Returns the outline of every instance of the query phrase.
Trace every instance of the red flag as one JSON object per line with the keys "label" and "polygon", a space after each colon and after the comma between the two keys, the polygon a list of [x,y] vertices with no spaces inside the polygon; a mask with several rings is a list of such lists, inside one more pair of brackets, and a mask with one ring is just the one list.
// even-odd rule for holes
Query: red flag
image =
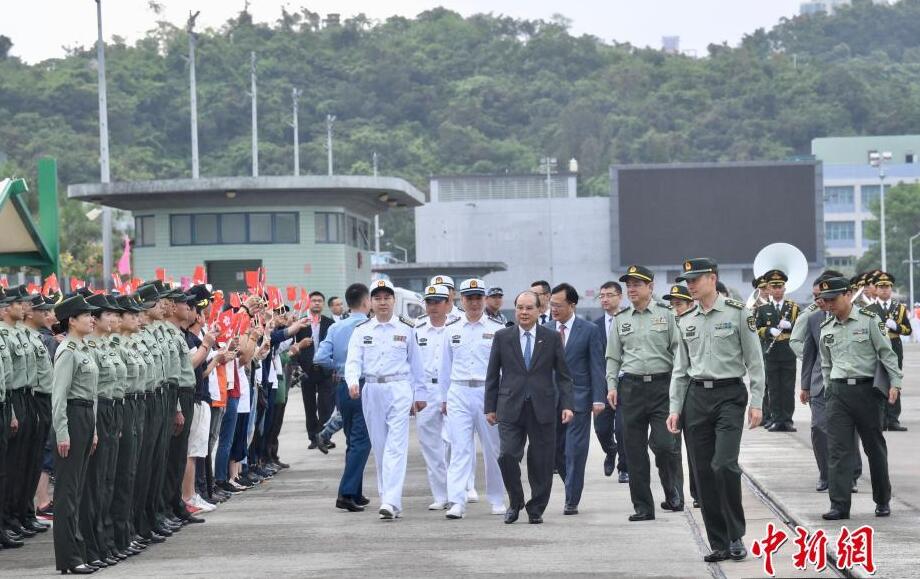
{"label": "red flag", "polygon": [[27,292],[31,295],[39,293],[41,287],[34,283],[29,283],[27,287]]}
{"label": "red flag", "polygon": [[59,292],[60,289],[57,277],[55,273],[53,273],[46,278],[43,284],[42,290],[42,294],[46,296],[50,296],[51,294]]}
{"label": "red flag", "polygon": [[196,266],[192,278],[192,284],[194,285],[207,284],[207,277],[204,265]]}
{"label": "red flag", "polygon": [[233,336],[238,336],[247,331],[250,326],[251,321],[249,315],[244,312],[246,311],[240,311],[233,315],[233,320],[231,324],[232,332]]}
{"label": "red flag", "polygon": [[269,286],[265,289],[268,296],[268,304],[270,309],[275,310],[279,308],[283,305],[279,288],[273,286]]}
{"label": "red flag", "polygon": [[155,275],[156,279],[162,282],[166,282],[166,272],[165,268],[156,268],[155,273]]}
{"label": "red flag", "polygon": [[287,299],[289,302],[293,302],[297,300],[297,288],[294,286],[287,286],[286,291],[287,295]]}
{"label": "red flag", "polygon": [[85,287],[85,282],[75,277],[70,277],[70,286],[71,292],[75,292],[78,289]]}
{"label": "red flag", "polygon": [[142,284],[142,280],[138,278],[132,278],[129,283],[129,290],[131,294],[136,293],[141,284]]}
{"label": "red flag", "polygon": [[112,273],[111,275],[113,282],[113,287],[119,294],[124,294],[124,286],[121,278],[118,273]]}
{"label": "red flag", "polygon": [[3,277],[0,277],[0,287],[7,288],[9,287],[8,283],[8,279],[5,274]]}
{"label": "red flag", "polygon": [[245,281],[247,287],[251,293],[258,293],[259,283],[259,273],[256,271],[245,271]]}
{"label": "red flag", "polygon": [[218,339],[219,342],[225,342],[229,339],[233,313],[229,310],[226,310],[218,317],[216,321],[219,334]]}
{"label": "red flag", "polygon": [[241,306],[241,299],[239,293],[233,291],[230,298],[230,303],[231,307],[235,310],[239,309]]}
{"label": "red flag", "polygon": [[217,318],[218,315],[220,315],[221,311],[224,301],[222,292],[219,291],[214,293],[214,296],[210,306],[210,312],[208,322],[209,325],[212,325]]}

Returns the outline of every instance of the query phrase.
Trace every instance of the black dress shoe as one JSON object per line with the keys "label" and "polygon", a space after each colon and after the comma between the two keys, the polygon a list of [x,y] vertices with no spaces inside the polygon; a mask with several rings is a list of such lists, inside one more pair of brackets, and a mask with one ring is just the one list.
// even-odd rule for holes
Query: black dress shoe
{"label": "black dress shoe", "polygon": [[330,440],[326,440],[325,442],[324,440],[325,446],[329,449],[334,449],[336,448],[336,444]]}
{"label": "black dress shoe", "polygon": [[155,533],[163,537],[169,537],[173,535],[173,530],[169,528],[169,527],[165,525],[161,525],[155,529]]}
{"label": "black dress shoe", "polygon": [[908,428],[902,425],[898,422],[892,422],[887,425],[886,430],[891,431],[903,432],[908,430]]}
{"label": "black dress shoe", "polygon": [[119,561],[120,560],[114,557],[110,556],[104,558],[103,561],[110,566],[118,565]]}
{"label": "black dress shoe", "polygon": [[859,492],[858,487],[858,480],[854,480],[852,483],[851,488],[851,493],[857,493]]}
{"label": "black dress shoe", "polygon": [[700,504],[699,500],[695,499],[694,499],[692,504],[693,508],[700,508]]}
{"label": "black dress shoe", "polygon": [[125,549],[124,554],[128,556],[133,556],[139,554],[144,550],[142,549],[141,549],[132,545],[130,546],[129,546]]}
{"label": "black dress shoe", "polygon": [[370,502],[370,500],[366,497],[362,495],[354,499],[355,503],[361,506],[367,506]]}
{"label": "black dress shoe", "polygon": [[115,552],[112,556],[120,561],[126,560],[129,556],[122,552]]}
{"label": "black dress shoe", "polygon": [[569,505],[565,505],[563,513],[565,515],[577,515],[579,511],[578,510],[577,506]]}
{"label": "black dress shoe", "polygon": [[320,446],[319,445],[317,441],[311,441],[311,442],[308,447],[308,449],[316,449]]}
{"label": "black dress shoe", "polygon": [[23,547],[24,543],[20,540],[14,538],[9,535],[7,531],[0,530],[0,546],[7,549],[18,548]]}
{"label": "black dress shoe", "polygon": [[355,500],[349,497],[344,497],[340,496],[336,501],[336,508],[345,510],[351,512],[362,512],[366,509],[362,506],[356,503]]}
{"label": "black dress shoe", "polygon": [[151,543],[157,544],[162,543],[166,541],[166,538],[156,532],[152,532],[151,535],[150,539],[149,539]]}
{"label": "black dress shoe", "polygon": [[663,501],[660,505],[662,509],[670,511],[677,512],[683,511],[685,507],[683,503],[679,503],[675,504],[667,501]]}
{"label": "black dress shoe", "polygon": [[206,522],[204,518],[198,517],[193,515],[189,515],[184,521],[188,524],[197,524],[204,523]]}
{"label": "black dress shoe", "polygon": [[741,538],[731,542],[729,549],[730,558],[735,561],[741,561],[747,557],[747,551],[745,546]]}
{"label": "black dress shoe", "polygon": [[519,517],[519,513],[520,509],[514,508],[509,508],[506,512],[504,520],[505,524],[511,524],[517,521]]}
{"label": "black dress shoe", "polygon": [[19,526],[10,529],[19,535],[25,538],[31,538],[36,536],[39,533],[30,529]]}
{"label": "black dress shoe", "polygon": [[317,443],[317,447],[322,453],[327,455],[329,453],[329,449],[331,448],[325,440],[321,440]]}
{"label": "black dress shoe", "polygon": [[107,568],[109,565],[103,561],[98,559],[88,563],[89,566],[95,567],[98,569]]}
{"label": "black dress shoe", "polygon": [[816,492],[823,492],[827,491],[829,486],[827,481],[825,480],[821,480],[819,479],[817,483],[815,488]]}
{"label": "black dress shoe", "polygon": [[708,563],[711,563],[723,561],[728,559],[732,556],[728,550],[714,550],[709,554],[704,556],[703,560]]}
{"label": "black dress shoe", "polygon": [[629,483],[629,476],[628,472],[624,471],[621,471],[618,476],[618,482],[621,483]]}
{"label": "black dress shoe", "polygon": [[655,519],[655,515],[651,513],[636,513],[629,516],[628,520],[631,522],[649,521]]}
{"label": "black dress shoe", "polygon": [[784,430],[784,425],[779,423],[773,423],[766,429],[770,432],[783,432]]}
{"label": "black dress shoe", "polygon": [[611,477],[615,469],[614,460],[608,455],[604,461],[604,475],[607,477]]}
{"label": "black dress shoe", "polygon": [[849,513],[845,513],[838,510],[833,507],[831,510],[823,514],[822,517],[825,520],[838,520],[849,519],[850,517]]}
{"label": "black dress shoe", "polygon": [[764,428],[768,430],[772,427],[774,423],[773,421],[768,419],[769,420],[765,420],[762,425]]}
{"label": "black dress shoe", "polygon": [[529,523],[532,524],[542,524],[543,520],[542,515],[539,515],[529,514]]}
{"label": "black dress shoe", "polygon": [[290,465],[279,460],[276,460],[276,463],[280,469],[289,469]]}
{"label": "black dress shoe", "polygon": [[84,564],[82,564],[77,566],[62,570],[61,569],[61,574],[91,574],[98,570],[94,567]]}
{"label": "black dress shoe", "polygon": [[43,533],[49,531],[49,525],[44,524],[36,520],[31,520],[26,522],[25,527],[37,533]]}
{"label": "black dress shoe", "polygon": [[889,503],[885,503],[883,504],[877,504],[875,511],[875,515],[878,517],[886,517],[890,516],[891,512]]}

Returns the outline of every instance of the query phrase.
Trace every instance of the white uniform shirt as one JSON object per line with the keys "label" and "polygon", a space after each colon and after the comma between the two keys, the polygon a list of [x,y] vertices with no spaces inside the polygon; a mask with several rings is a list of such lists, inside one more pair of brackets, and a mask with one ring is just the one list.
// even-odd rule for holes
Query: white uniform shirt
{"label": "white uniform shirt", "polygon": [[[416,339],[422,357],[426,384],[429,384],[429,404],[441,403],[440,389],[434,386],[439,375],[443,351],[443,342],[445,334],[446,325],[436,327],[432,325],[430,319],[426,316],[418,320],[415,327]],[[453,319],[449,314],[445,323],[450,323]]]}
{"label": "white uniform shirt", "polygon": [[361,377],[392,378],[403,375],[413,388],[416,401],[426,401],[428,388],[425,382],[425,373],[421,356],[412,324],[394,315],[386,322],[381,322],[375,317],[357,325],[349,341],[347,357],[345,365],[345,380],[348,385],[358,384]]}
{"label": "white uniform shirt", "polygon": [[495,333],[505,327],[484,315],[477,321],[472,323],[465,315],[461,318],[450,323],[446,326],[446,334],[443,342],[441,368],[439,375],[439,384],[445,400],[451,381],[485,381],[489,359]]}

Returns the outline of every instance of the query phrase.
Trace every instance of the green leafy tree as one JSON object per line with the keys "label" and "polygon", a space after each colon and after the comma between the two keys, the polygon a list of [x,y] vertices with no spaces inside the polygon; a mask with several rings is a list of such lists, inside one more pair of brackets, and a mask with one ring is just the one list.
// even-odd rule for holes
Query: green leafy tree
{"label": "green leafy tree", "polygon": [[[889,273],[895,276],[898,289],[905,296],[909,285],[908,242],[910,237],[920,232],[920,184],[900,184],[886,189],[886,257]],[[880,201],[874,201],[870,208],[877,220],[866,222],[864,233],[873,243],[857,263],[857,271],[864,271],[881,267],[880,228]],[[914,260],[920,260],[920,238],[914,240]],[[920,267],[915,262],[915,288],[920,288]]]}

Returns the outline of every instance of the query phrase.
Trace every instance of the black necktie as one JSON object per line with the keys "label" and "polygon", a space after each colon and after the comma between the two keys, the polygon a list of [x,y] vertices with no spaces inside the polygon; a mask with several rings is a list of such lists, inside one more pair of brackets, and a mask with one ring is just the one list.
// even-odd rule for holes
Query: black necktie
{"label": "black necktie", "polygon": [[541,314],[540,319],[541,317],[541,324],[545,324],[546,322],[546,316],[545,314]]}

